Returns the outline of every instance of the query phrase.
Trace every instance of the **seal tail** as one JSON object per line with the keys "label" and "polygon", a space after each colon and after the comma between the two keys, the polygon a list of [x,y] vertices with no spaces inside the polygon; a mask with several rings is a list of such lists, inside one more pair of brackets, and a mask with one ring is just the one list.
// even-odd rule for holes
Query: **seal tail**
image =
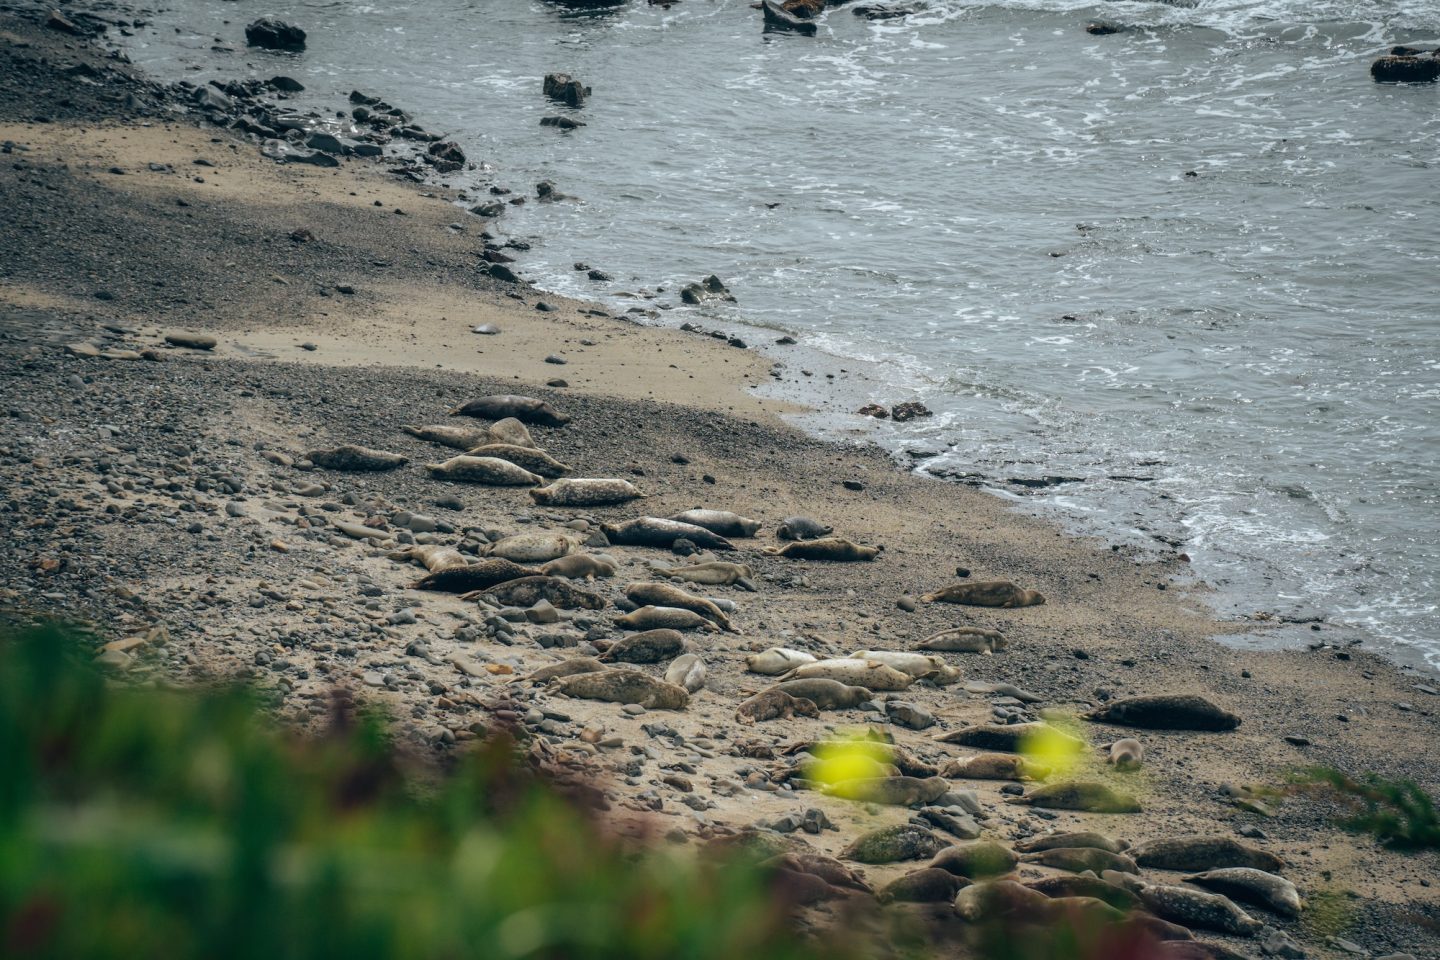
{"label": "seal tail", "polygon": [[922,602],[931,603],[936,602],[939,598],[939,593],[930,593],[921,596],[920,599]]}

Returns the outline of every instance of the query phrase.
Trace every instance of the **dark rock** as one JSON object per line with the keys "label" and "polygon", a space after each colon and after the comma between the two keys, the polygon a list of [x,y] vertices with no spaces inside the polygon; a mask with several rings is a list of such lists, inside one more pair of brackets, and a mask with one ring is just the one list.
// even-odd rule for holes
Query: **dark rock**
{"label": "dark rock", "polygon": [[587,275],[590,280],[600,282],[608,282],[613,279],[611,275],[602,270],[596,269],[592,269],[588,271]]}
{"label": "dark rock", "polygon": [[1086,23],[1084,28],[1087,33],[1092,35],[1101,36],[1113,35],[1125,32],[1128,28],[1110,21],[1098,20],[1093,20]]}
{"label": "dark rock", "polygon": [[263,17],[248,25],[245,29],[247,45],[276,50],[303,50],[306,45],[306,34],[304,30],[273,17]]}
{"label": "dark rock", "polygon": [[1424,57],[1404,56],[1384,56],[1377,59],[1371,66],[1371,75],[1376,82],[1395,83],[1413,83],[1434,82],[1440,79],[1440,58],[1433,55]]}
{"label": "dark rock", "polygon": [[452,141],[433,142],[427,149],[427,154],[437,167],[444,165],[453,170],[457,170],[463,167],[467,161],[467,157],[459,145]]}
{"label": "dark rock", "polygon": [[310,148],[334,155],[342,155],[346,154],[346,148],[341,139],[329,133],[322,131],[315,131],[309,135],[305,143]]}
{"label": "dark rock", "polygon": [[922,403],[912,401],[898,404],[892,408],[891,415],[896,422],[905,422],[913,419],[933,416],[932,412]]}
{"label": "dark rock", "polygon": [[200,109],[225,113],[231,113],[235,111],[236,107],[234,100],[211,85],[207,84],[196,89],[193,95],[194,101]]}
{"label": "dark rock", "polygon": [[84,31],[76,24],[58,12],[52,10],[46,20],[46,26],[51,29],[77,36],[86,35]]}
{"label": "dark rock", "polygon": [[872,403],[864,406],[855,412],[859,415],[881,419],[885,419],[890,416],[890,412],[882,405]]}
{"label": "dark rock", "polygon": [[553,100],[563,102],[574,108],[582,107],[586,97],[590,94],[590,88],[585,86],[579,81],[564,73],[552,73],[546,75],[543,82],[543,94]]}
{"label": "dark rock", "polygon": [[586,125],[584,122],[561,116],[548,116],[541,119],[540,126],[552,126],[564,130],[572,130]]}
{"label": "dark rock", "polygon": [[865,485],[861,482],[856,480],[844,480],[841,485],[846,489],[853,491],[862,491],[865,489]]}
{"label": "dark rock", "polygon": [[287,76],[278,75],[268,80],[268,85],[272,88],[279,91],[291,93],[304,91],[305,87],[300,82]]}
{"label": "dark rock", "polygon": [[491,277],[509,283],[519,283],[519,277],[511,270],[503,264],[496,263],[491,265],[488,272]]}
{"label": "dark rock", "polygon": [[817,32],[816,24],[796,16],[771,0],[762,0],[762,8],[765,31],[787,31],[813,37]]}
{"label": "dark rock", "polygon": [[852,8],[853,14],[874,21],[900,18],[921,12],[926,8],[922,4],[864,4]]}

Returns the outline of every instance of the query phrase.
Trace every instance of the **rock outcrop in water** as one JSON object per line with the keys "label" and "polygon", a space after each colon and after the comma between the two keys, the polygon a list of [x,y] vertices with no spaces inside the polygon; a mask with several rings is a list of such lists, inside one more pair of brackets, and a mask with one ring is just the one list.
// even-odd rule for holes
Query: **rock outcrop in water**
{"label": "rock outcrop in water", "polygon": [[584,100],[591,93],[590,88],[584,85],[579,81],[564,73],[552,73],[546,75],[543,82],[543,94],[551,99],[565,103],[569,106],[576,108],[583,106]]}
{"label": "rock outcrop in water", "polygon": [[244,29],[248,45],[267,49],[296,51],[305,49],[307,36],[304,30],[277,18],[267,16],[257,19]]}
{"label": "rock outcrop in water", "polygon": [[789,31],[811,36],[815,35],[818,28],[814,23],[796,16],[771,0],[762,0],[761,6],[766,31]]}
{"label": "rock outcrop in water", "polygon": [[[1440,58],[1435,51],[1422,55],[1408,47],[1395,47],[1390,55],[1383,56],[1372,62],[1371,71],[1372,78],[1377,82],[1394,83],[1416,83],[1435,82],[1440,79]],[[1398,50],[1408,51],[1403,54],[1395,54]]]}

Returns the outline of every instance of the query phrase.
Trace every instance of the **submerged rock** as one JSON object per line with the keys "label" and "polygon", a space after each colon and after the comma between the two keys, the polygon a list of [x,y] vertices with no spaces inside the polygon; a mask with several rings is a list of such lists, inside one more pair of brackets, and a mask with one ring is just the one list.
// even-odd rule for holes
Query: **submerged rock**
{"label": "submerged rock", "polygon": [[304,30],[277,18],[267,16],[256,20],[245,28],[247,45],[276,50],[305,50],[307,36]]}

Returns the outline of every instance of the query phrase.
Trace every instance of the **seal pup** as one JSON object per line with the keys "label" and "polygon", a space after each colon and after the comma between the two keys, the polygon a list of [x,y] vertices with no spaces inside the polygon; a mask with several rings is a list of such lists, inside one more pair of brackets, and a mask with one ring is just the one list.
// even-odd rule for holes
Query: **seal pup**
{"label": "seal pup", "polygon": [[1304,905],[1296,886],[1287,879],[1265,871],[1249,867],[1228,867],[1184,877],[1185,882],[1198,885],[1236,900],[1265,907],[1286,917],[1299,917]]}
{"label": "seal pup", "polygon": [[616,574],[617,566],[613,561],[605,557],[589,554],[575,553],[548,561],[540,569],[544,575],[565,577],[571,579],[583,579],[608,578]]}
{"label": "seal pup", "polygon": [[559,678],[557,682],[561,693],[571,697],[638,705],[650,709],[683,709],[689,702],[689,693],[683,688],[632,669],[611,669],[598,672],[587,672]]}
{"label": "seal pup", "polygon": [[863,687],[872,691],[891,692],[904,690],[912,684],[915,678],[878,662],[846,658],[819,660],[799,666],[782,676],[782,680],[828,679]]}
{"label": "seal pup", "polygon": [[1022,862],[1038,864],[1075,873],[1090,871],[1098,875],[1104,870],[1112,870],[1123,873],[1136,874],[1140,871],[1132,859],[1123,855],[1093,848],[1052,848],[1042,851],[1027,853],[1020,858]]}
{"label": "seal pup", "polygon": [[707,668],[697,653],[683,653],[668,666],[663,678],[668,682],[682,687],[692,694],[704,688],[707,677]]}
{"label": "seal pup", "polygon": [[935,855],[929,865],[975,881],[1008,873],[1015,868],[1017,858],[1013,851],[995,842],[978,840],[947,846]]}
{"label": "seal pup", "polygon": [[1105,813],[1132,813],[1141,812],[1142,808],[1138,800],[1126,794],[1121,793],[1101,783],[1088,781],[1062,781],[1041,786],[1022,797],[1013,797],[1006,800],[1009,804],[1029,805],[1043,808]]}
{"label": "seal pup", "polygon": [[1139,769],[1143,763],[1144,749],[1138,740],[1131,738],[1125,738],[1109,744],[1106,761],[1120,771],[1131,772]]}
{"label": "seal pup", "polygon": [[403,425],[404,432],[419,439],[459,450],[469,450],[489,440],[489,431],[484,429],[459,425]]}
{"label": "seal pup", "polygon": [[1214,732],[1233,730],[1242,723],[1238,716],[1221,708],[1202,696],[1191,694],[1149,695],[1122,698],[1081,716],[1096,722],[1151,729],[1207,731]]}
{"label": "seal pup", "polygon": [[539,476],[550,478],[557,478],[572,472],[573,468],[555,459],[543,451],[538,449],[503,443],[486,442],[467,451],[466,456],[495,458],[507,461]]}
{"label": "seal pup", "polygon": [[863,687],[848,685],[832,679],[809,678],[783,681],[768,689],[776,689],[795,697],[812,700],[819,709],[846,709],[856,707],[873,697],[871,691]]}
{"label": "seal pup", "polygon": [[733,550],[734,546],[727,539],[702,527],[678,521],[653,517],[642,517],[619,524],[602,524],[601,529],[612,544],[672,548],[677,539],[687,539],[699,547],[707,549]]}
{"label": "seal pup", "polygon": [[942,776],[954,779],[969,779],[1023,781],[1043,778],[1049,771],[1047,767],[1037,764],[1018,754],[1003,754],[989,753],[966,758],[953,759],[942,768]]}
{"label": "seal pup", "polygon": [[627,636],[611,645],[599,659],[607,663],[620,662],[642,664],[652,664],[674,659],[687,651],[688,645],[685,639],[678,631],[671,629],[655,629]]}
{"label": "seal pup", "polygon": [[504,605],[530,607],[544,599],[559,609],[580,609],[599,610],[607,606],[604,597],[579,589],[563,578],[544,576],[531,576],[505,582],[481,591],[478,596],[493,599]]}
{"label": "seal pup", "polygon": [[654,575],[667,579],[677,579],[701,585],[738,585],[753,592],[755,588],[749,579],[753,576],[753,570],[748,565],[721,561],[709,561],[703,563],[670,567],[661,567],[649,564]]}
{"label": "seal pup", "polygon": [[1224,836],[1192,836],[1152,840],[1139,845],[1130,852],[1138,865],[1145,868],[1196,872],[1235,867],[1247,867],[1275,874],[1285,867],[1284,860],[1271,853]]}
{"label": "seal pup", "polygon": [[625,589],[626,598],[639,605],[649,605],[685,609],[699,614],[729,632],[737,632],[726,614],[712,602],[666,583],[642,581],[628,585]]}
{"label": "seal pup", "polygon": [[936,633],[917,644],[917,649],[938,652],[960,652],[988,654],[1005,649],[1008,645],[1005,637],[997,631],[972,627],[960,627],[949,629]]}
{"label": "seal pup", "polygon": [[972,882],[940,868],[928,867],[905,874],[878,891],[877,898],[881,903],[902,902],[929,903],[950,902],[960,890]]}
{"label": "seal pup", "polygon": [[895,651],[860,650],[851,654],[849,658],[880,662],[891,668],[907,674],[917,679],[924,679],[938,686],[953,684],[960,679],[960,671],[948,665],[939,657],[910,652]]}
{"label": "seal pup", "polygon": [[738,707],[736,713],[737,720],[750,723],[767,721],[773,719],[790,719],[797,716],[819,718],[819,709],[815,703],[809,699],[796,697],[772,687],[745,700]]}
{"label": "seal pup", "polygon": [[401,455],[350,444],[328,449],[317,449],[306,452],[302,457],[317,467],[330,470],[352,472],[372,472],[393,470],[407,463],[409,459]]}
{"label": "seal pup", "polygon": [[1124,848],[1121,843],[1096,832],[1067,832],[1036,837],[1016,844],[1016,849],[1022,852],[1037,852],[1055,848],[1091,848],[1103,850],[1112,853],[1120,853]]}
{"label": "seal pup", "polygon": [[531,397],[516,395],[492,395],[472,400],[450,411],[451,416],[466,416],[497,421],[512,418],[524,423],[552,427],[561,427],[570,422],[571,418],[555,409],[546,402]]}
{"label": "seal pup", "polygon": [[727,537],[747,538],[754,537],[762,525],[759,521],[748,519],[728,511],[705,509],[693,509],[674,515],[668,519],[701,527],[719,535]]}
{"label": "seal pup", "polygon": [[534,568],[525,567],[503,558],[488,557],[469,564],[445,567],[431,572],[414,585],[414,589],[456,593],[465,593],[489,588],[505,582],[540,575],[540,571]]}
{"label": "seal pup", "polygon": [[514,535],[500,539],[487,547],[484,552],[488,556],[498,557],[520,563],[545,563],[570,554],[575,548],[575,541],[558,534],[547,534],[529,533]]}
{"label": "seal pup", "polygon": [[620,504],[644,497],[643,493],[626,480],[614,478],[589,478],[585,479],[565,479],[555,480],[547,486],[530,490],[529,494],[537,504],[553,506],[596,506]]}
{"label": "seal pup", "polygon": [[1023,589],[1008,581],[982,581],[957,583],[920,597],[923,602],[940,602],[976,606],[1003,608],[1015,608],[1043,604],[1046,599],[1038,591]]}
{"label": "seal pup", "polygon": [[775,676],[785,673],[799,666],[817,661],[816,657],[803,651],[779,647],[772,647],[760,653],[747,655],[745,659],[747,671],[756,674]]}
{"label": "seal pup", "polygon": [[666,628],[674,630],[686,630],[701,629],[718,633],[720,627],[710,620],[693,611],[680,608],[647,605],[620,617],[615,618],[614,623],[627,629],[646,630]]}
{"label": "seal pup", "polygon": [[[534,441],[524,423],[514,417],[506,417],[491,424],[486,431],[486,436],[489,442],[508,444],[519,447],[538,448],[538,444]],[[486,442],[482,440],[477,443]]]}
{"label": "seal pup", "polygon": [[805,516],[794,516],[785,518],[776,530],[776,534],[780,539],[794,541],[819,539],[827,536],[833,532],[833,527]]}
{"label": "seal pup", "polygon": [[400,562],[417,562],[431,572],[449,567],[467,565],[471,560],[453,547],[437,544],[411,545],[388,553],[388,559]]}
{"label": "seal pup", "polygon": [[457,482],[467,482],[495,486],[533,486],[543,483],[545,479],[506,460],[490,457],[476,457],[460,455],[438,464],[427,464],[426,468],[432,478]]}
{"label": "seal pup", "polygon": [[840,854],[841,859],[874,865],[932,858],[945,846],[931,831],[912,823],[905,823],[879,829],[863,834],[850,843]]}
{"label": "seal pup", "polygon": [[546,682],[552,679],[584,673],[603,671],[609,669],[607,665],[594,658],[588,657],[574,657],[540,668],[523,678],[527,682]]}
{"label": "seal pup", "polygon": [[1143,883],[1136,884],[1136,893],[1145,907],[1161,918],[1193,928],[1198,927],[1241,936],[1254,936],[1264,925],[1223,895],[1179,886]]}
{"label": "seal pup", "polygon": [[822,786],[822,792],[858,801],[893,806],[912,806],[923,803],[932,803],[949,792],[949,785],[944,779],[937,777],[922,779],[902,775],[842,780]]}
{"label": "seal pup", "polygon": [[763,553],[793,559],[835,562],[874,561],[883,548],[863,546],[844,538],[834,537],[828,537],[820,539],[790,542],[780,547],[765,547]]}

